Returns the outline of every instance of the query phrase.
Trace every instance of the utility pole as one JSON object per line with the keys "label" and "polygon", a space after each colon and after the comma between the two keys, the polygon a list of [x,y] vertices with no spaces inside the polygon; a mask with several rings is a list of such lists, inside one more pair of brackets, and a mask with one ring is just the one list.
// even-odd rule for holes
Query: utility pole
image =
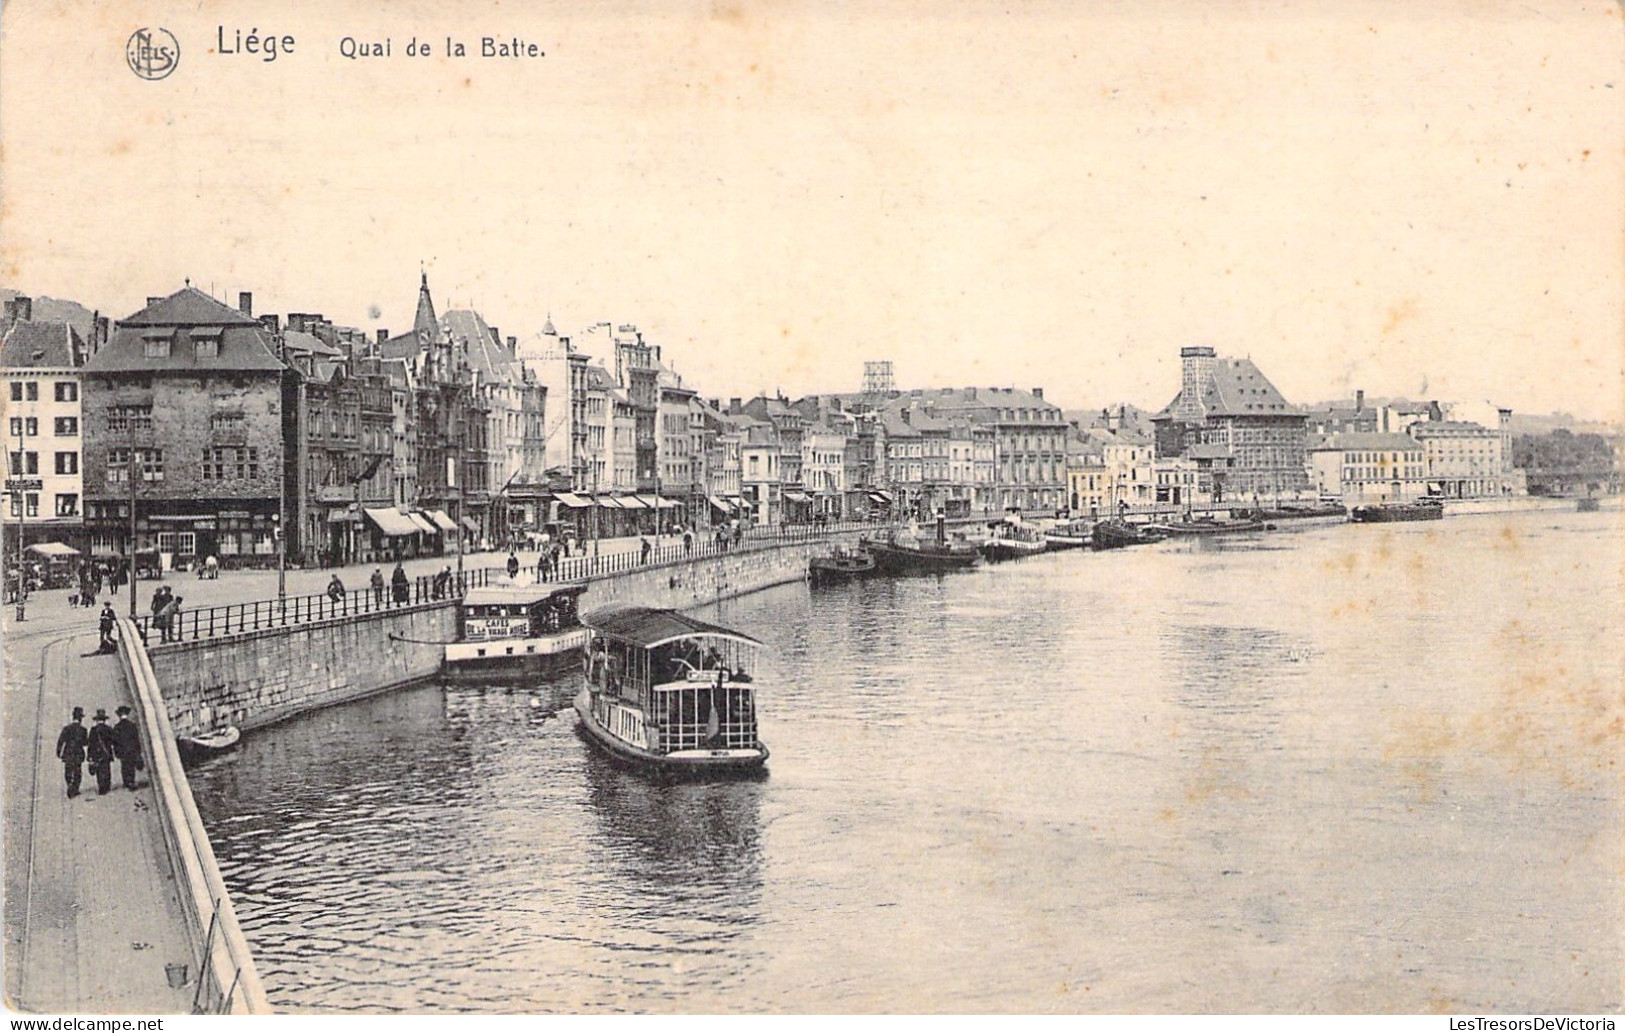
{"label": "utility pole", "polygon": [[26,620],[25,608],[27,591],[27,577],[24,562],[24,551],[26,512],[26,491],[22,481],[26,474],[26,417],[19,417],[17,444],[18,469],[8,471],[16,482],[15,489],[9,493],[16,504],[18,513],[17,534],[17,584],[15,601],[16,605],[15,619],[20,622]]}

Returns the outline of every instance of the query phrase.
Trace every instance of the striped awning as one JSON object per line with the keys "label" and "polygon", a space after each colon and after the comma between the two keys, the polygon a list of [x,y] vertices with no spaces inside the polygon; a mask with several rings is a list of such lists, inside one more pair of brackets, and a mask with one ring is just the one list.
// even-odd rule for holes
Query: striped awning
{"label": "striped awning", "polygon": [[439,533],[436,527],[422,514],[418,512],[412,512],[405,514],[419,532],[431,535],[435,535]]}
{"label": "striped awning", "polygon": [[651,508],[644,500],[642,496],[621,496],[615,499],[621,508],[632,510]]}
{"label": "striped awning", "polygon": [[560,504],[570,508],[589,508],[593,504],[590,500],[582,498],[572,493],[560,492],[555,494],[555,498]]}
{"label": "striped awning", "polygon": [[445,512],[437,509],[438,510],[428,511],[427,515],[437,527],[444,531],[455,531],[458,527]]}
{"label": "striped awning", "polygon": [[392,508],[368,508],[363,511],[368,519],[386,536],[400,536],[417,534],[419,529],[408,516]]}
{"label": "striped awning", "polygon": [[735,508],[733,504],[725,499],[720,498],[716,496],[708,496],[709,503],[715,508],[724,513],[730,513],[734,512]]}

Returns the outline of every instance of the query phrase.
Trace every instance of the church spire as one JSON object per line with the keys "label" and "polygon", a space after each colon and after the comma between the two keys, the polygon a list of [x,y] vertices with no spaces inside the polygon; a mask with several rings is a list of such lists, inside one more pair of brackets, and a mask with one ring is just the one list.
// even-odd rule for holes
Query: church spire
{"label": "church spire", "polygon": [[414,325],[414,330],[421,345],[432,345],[437,339],[439,327],[427,280],[426,271],[421,273],[421,285]]}

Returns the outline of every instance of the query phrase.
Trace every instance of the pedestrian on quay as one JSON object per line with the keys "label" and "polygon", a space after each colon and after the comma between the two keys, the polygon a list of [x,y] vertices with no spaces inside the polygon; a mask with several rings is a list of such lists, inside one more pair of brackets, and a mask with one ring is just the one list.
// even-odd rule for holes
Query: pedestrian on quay
{"label": "pedestrian on quay", "polygon": [[410,587],[409,580],[401,563],[397,561],[391,577],[394,600],[395,604],[407,604],[410,600]]}
{"label": "pedestrian on quay", "polygon": [[60,731],[55,750],[56,756],[63,762],[67,798],[79,796],[88,738],[88,734],[82,723],[84,716],[84,708],[76,706],[72,708],[72,719]]}
{"label": "pedestrian on quay", "polygon": [[380,568],[375,568],[370,579],[370,585],[372,590],[375,608],[383,608],[385,601],[385,581]]}
{"label": "pedestrian on quay", "polygon": [[685,529],[682,536],[683,545],[685,554],[691,554],[693,549],[693,533],[689,530]]}
{"label": "pedestrian on quay", "polygon": [[520,568],[520,563],[515,552],[511,551],[506,563],[507,574],[511,580],[516,578]]}
{"label": "pedestrian on quay", "polygon": [[547,580],[549,559],[551,554],[548,547],[545,544],[538,556],[536,571],[536,579],[538,583]]}
{"label": "pedestrian on quay", "polygon": [[104,605],[99,617],[98,626],[100,637],[98,652],[110,653],[115,650],[114,631],[116,624],[116,614],[110,601]]}
{"label": "pedestrian on quay", "polygon": [[129,716],[133,711],[128,705],[121,705],[115,709],[119,719],[112,728],[114,754],[120,763],[120,770],[123,786],[130,790],[135,790],[137,773],[144,768],[144,760],[138,728]]}
{"label": "pedestrian on quay", "polygon": [[332,576],[327,586],[326,593],[335,606],[342,605],[346,595],[346,588],[336,571]]}
{"label": "pedestrian on quay", "polygon": [[104,708],[98,708],[93,718],[94,724],[87,736],[87,755],[92,773],[95,777],[99,796],[105,795],[111,790],[111,764],[115,754],[115,741],[113,731],[107,724],[108,716]]}
{"label": "pedestrian on quay", "polygon": [[150,607],[152,615],[155,616],[160,613],[168,602],[168,598],[171,593],[171,589],[167,586],[161,586],[155,590],[151,602]]}
{"label": "pedestrian on quay", "polygon": [[180,635],[179,621],[183,599],[170,593],[166,597],[166,601],[157,619],[160,623],[160,629],[163,642],[179,641]]}

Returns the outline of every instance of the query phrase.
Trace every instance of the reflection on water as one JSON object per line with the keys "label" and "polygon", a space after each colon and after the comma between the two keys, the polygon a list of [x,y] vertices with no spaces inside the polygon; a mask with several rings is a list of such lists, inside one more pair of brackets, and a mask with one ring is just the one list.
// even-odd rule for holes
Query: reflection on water
{"label": "reflection on water", "polygon": [[765,780],[662,784],[611,765],[574,735],[569,684],[525,689],[424,686],[339,707],[248,736],[238,754],[200,767],[192,782],[273,1002],[286,1010],[535,1011],[1598,1011],[1619,1008],[1625,859],[1617,742],[1625,677],[1618,649],[1625,540],[1612,514],[1541,514],[1374,527],[1328,526],[1098,554],[1066,552],[955,575],[760,592],[702,613],[766,640],[761,718],[772,772]]}

